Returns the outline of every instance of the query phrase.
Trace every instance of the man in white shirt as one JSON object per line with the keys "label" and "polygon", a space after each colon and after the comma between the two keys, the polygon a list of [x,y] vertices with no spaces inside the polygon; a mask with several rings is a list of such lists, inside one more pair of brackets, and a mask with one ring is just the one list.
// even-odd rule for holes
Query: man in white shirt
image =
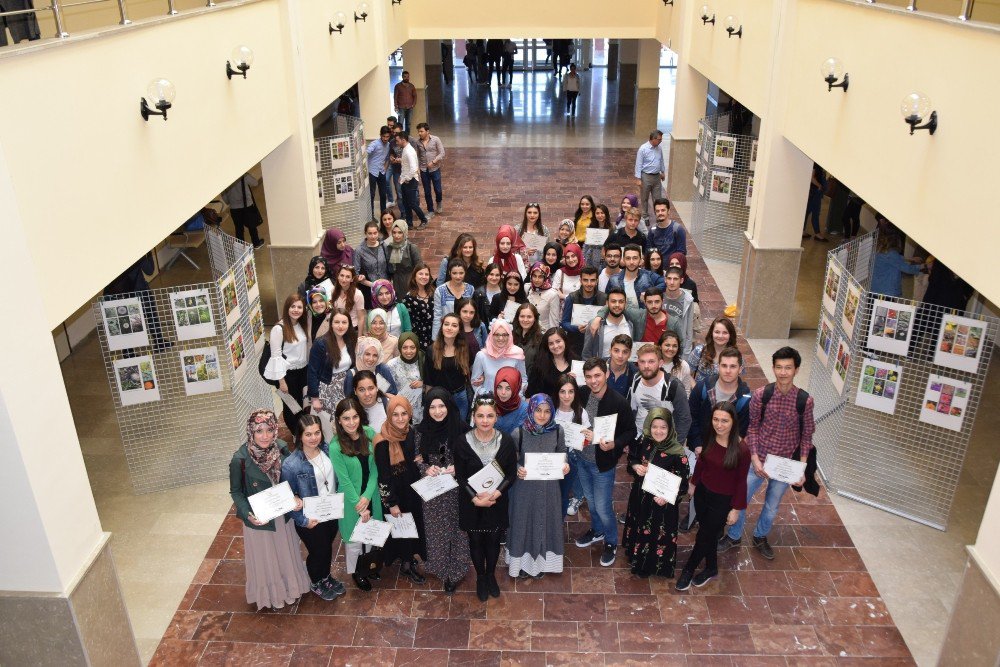
{"label": "man in white shirt", "polygon": [[691,420],[687,396],[683,387],[677,378],[665,375],[661,368],[662,358],[658,345],[650,343],[642,345],[638,352],[638,365],[639,373],[633,381],[629,395],[630,407],[634,411],[637,428],[641,428],[650,409],[664,407],[672,413],[674,424],[678,439],[682,443],[686,440],[691,424]]}
{"label": "man in white shirt", "polygon": [[395,138],[396,144],[403,150],[400,157],[401,163],[400,185],[405,205],[405,216],[408,227],[413,229],[413,214],[415,211],[420,221],[419,228],[427,225],[428,220],[426,215],[419,206],[418,184],[420,183],[419,160],[416,150],[409,142],[409,136],[405,131],[397,134]]}
{"label": "man in white shirt", "polygon": [[589,327],[585,333],[583,352],[584,360],[594,357],[606,358],[610,356],[610,352],[612,341],[618,334],[625,334],[632,337],[632,326],[624,315],[626,303],[625,293],[623,288],[610,288],[607,294],[607,303],[608,313],[604,318],[595,320],[600,324],[594,331],[594,327]]}
{"label": "man in white shirt", "polygon": [[605,269],[600,272],[598,279],[598,289],[603,292],[607,291],[608,282],[611,278],[619,273],[622,253],[622,248],[619,244],[609,242],[604,245],[603,250],[603,256],[605,264]]}

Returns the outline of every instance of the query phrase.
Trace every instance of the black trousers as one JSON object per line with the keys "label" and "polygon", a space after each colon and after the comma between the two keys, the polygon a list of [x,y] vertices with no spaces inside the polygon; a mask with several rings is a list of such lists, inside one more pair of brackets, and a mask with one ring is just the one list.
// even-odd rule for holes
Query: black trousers
{"label": "black trousers", "polygon": [[255,205],[244,208],[231,208],[230,212],[234,223],[236,237],[241,241],[245,241],[244,230],[248,230],[251,242],[256,245],[260,240],[257,229],[261,221],[260,213]]}
{"label": "black trousers", "polygon": [[717,540],[731,508],[732,496],[714,493],[702,483],[697,486],[694,496],[695,508],[699,523],[699,527],[693,550],[683,570],[693,573],[704,558],[707,571],[717,571]]}
{"label": "black trousers", "polygon": [[489,532],[468,532],[471,556],[477,575],[482,576],[494,573],[498,562],[504,530],[499,529]]}
{"label": "black trousers", "polygon": [[421,223],[426,223],[427,219],[426,215],[420,207],[419,200],[418,179],[414,178],[407,182],[401,184],[401,189],[405,204],[405,217],[408,227],[413,228],[413,215],[415,212]]}
{"label": "black trousers", "polygon": [[333,552],[333,542],[338,532],[338,520],[331,520],[317,524],[313,529],[296,526],[296,531],[307,549],[306,568],[311,581],[315,584],[330,575]]}
{"label": "black trousers", "polygon": [[842,216],[842,222],[844,230],[844,237],[847,239],[857,236],[860,230],[860,214],[862,206],[862,200],[853,198],[849,200]]}
{"label": "black trousers", "polygon": [[[302,367],[304,368],[288,370],[285,375],[284,379],[288,387],[288,392],[300,405],[303,401],[303,391],[307,384],[307,367]],[[293,412],[282,402],[284,423],[294,435],[297,427],[297,420],[301,413],[297,414]]]}
{"label": "black trousers", "polygon": [[567,112],[570,113],[575,114],[576,110],[576,104],[579,93],[578,91],[567,91],[566,108]]}

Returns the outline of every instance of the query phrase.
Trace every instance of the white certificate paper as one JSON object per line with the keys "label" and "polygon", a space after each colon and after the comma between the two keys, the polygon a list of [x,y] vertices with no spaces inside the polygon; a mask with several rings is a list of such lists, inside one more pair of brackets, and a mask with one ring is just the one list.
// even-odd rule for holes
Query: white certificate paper
{"label": "white certificate paper", "polygon": [[449,474],[440,474],[436,476],[426,476],[410,485],[420,496],[424,502],[426,502],[453,489],[459,487],[453,476]]}
{"label": "white certificate paper", "polygon": [[543,251],[544,247],[548,242],[547,238],[538,234],[530,232],[527,232],[521,235],[521,239],[527,248],[534,250],[540,254]]}
{"label": "white certificate paper", "polygon": [[764,463],[764,469],[770,478],[793,485],[798,483],[804,475],[805,471],[806,463],[791,459],[768,454]]}
{"label": "white certificate paper", "polygon": [[594,438],[594,443],[599,443],[603,440],[612,441],[614,440],[615,431],[618,415],[612,415],[595,417],[593,426]]}
{"label": "white certificate paper", "polygon": [[575,360],[571,362],[570,372],[575,378],[578,386],[583,386],[585,383],[585,378],[583,369],[584,361],[580,360]]}
{"label": "white certificate paper", "polygon": [[526,472],[525,480],[558,480],[563,479],[563,468],[566,462],[566,453],[525,453],[525,461],[524,465]]}
{"label": "white certificate paper", "polygon": [[344,514],[344,493],[337,493],[303,498],[303,513],[307,519],[315,519],[320,522],[343,518]]}
{"label": "white certificate paper", "polygon": [[585,429],[583,425],[570,422],[559,421],[560,426],[563,428],[566,447],[573,450],[582,451],[584,447],[585,438],[583,432]]}
{"label": "white certificate paper", "polygon": [[398,539],[419,538],[418,530],[412,513],[401,513],[399,517],[393,517],[390,513],[385,516],[386,521],[391,525],[391,536]]}
{"label": "white certificate paper", "polygon": [[584,326],[589,325],[592,320],[598,317],[602,306],[594,305],[574,304],[572,308],[571,324],[575,326]]}
{"label": "white certificate paper", "polygon": [[357,521],[349,541],[352,542],[366,544],[373,546],[382,547],[390,535],[392,526],[389,522],[370,519],[366,522]]}
{"label": "white certificate paper", "polygon": [[287,481],[278,484],[248,497],[248,501],[256,518],[261,522],[266,523],[295,509],[295,498]]}
{"label": "white certificate paper", "polygon": [[470,487],[478,493],[495,491],[504,479],[503,470],[497,462],[493,460],[478,472],[469,477],[468,482]]}
{"label": "white certificate paper", "polygon": [[514,301],[507,300],[502,313],[504,319],[508,322],[513,323],[518,309],[522,305]]}
{"label": "white certificate paper", "polygon": [[655,465],[649,464],[644,478],[642,486],[643,491],[647,492],[657,497],[665,499],[669,504],[675,504],[682,480],[681,477]]}
{"label": "white certificate paper", "polygon": [[587,228],[586,232],[585,245],[591,245],[602,246],[610,235],[610,229]]}

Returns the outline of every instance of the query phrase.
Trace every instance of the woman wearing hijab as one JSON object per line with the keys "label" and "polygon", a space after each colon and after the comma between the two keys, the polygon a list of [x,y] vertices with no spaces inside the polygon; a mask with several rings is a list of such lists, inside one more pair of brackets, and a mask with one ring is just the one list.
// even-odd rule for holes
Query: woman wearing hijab
{"label": "woman wearing hijab", "polygon": [[385,310],[376,307],[368,312],[367,321],[367,336],[376,339],[380,344],[382,349],[379,362],[384,363],[398,355],[398,338],[389,333],[388,326],[389,317]]}
{"label": "woman wearing hijab", "polygon": [[575,222],[571,219],[567,218],[562,220],[557,230],[555,241],[562,247],[564,247],[569,243],[575,241]]}
{"label": "woman wearing hijab", "polygon": [[422,418],[422,401],[424,389],[423,376],[424,354],[419,345],[419,338],[412,332],[408,332],[399,337],[399,356],[392,359],[386,363],[386,367],[391,374],[397,388],[397,393],[408,400],[412,409],[414,424],[419,424]]}
{"label": "woman wearing hijab", "polygon": [[[234,454],[229,464],[230,494],[236,507],[236,515],[244,523],[243,536],[247,603],[256,605],[257,611],[266,608],[278,609],[295,602],[311,588],[311,582],[301,555],[298,536],[289,522],[293,517],[291,512],[266,522],[257,520],[247,498],[279,483],[283,460],[290,455],[285,443],[277,438],[277,418],[271,410],[255,410],[249,416],[247,423],[247,440]],[[302,509],[301,500],[296,500],[295,512]]]}
{"label": "woman wearing hijab", "polygon": [[411,424],[413,409],[408,400],[400,395],[388,399],[387,418],[374,440],[376,466],[378,470],[378,486],[383,509],[396,518],[405,513],[411,513],[418,532],[418,538],[389,538],[383,547],[384,565],[391,565],[398,558],[401,562],[400,572],[418,586],[426,582],[425,578],[418,572],[416,557],[427,560],[421,497],[409,486],[421,478],[417,465],[422,459],[415,446],[414,434]]}
{"label": "woman wearing hijab", "polygon": [[528,413],[527,401],[523,399],[523,377],[517,369],[509,367],[503,367],[497,373],[493,384],[497,413],[496,428],[504,433],[511,433],[521,426]]}
{"label": "woman wearing hijab", "polygon": [[678,440],[670,411],[665,408],[652,408],[644,421],[642,437],[630,450],[628,459],[629,469],[634,478],[629,497],[622,543],[633,574],[645,578],[655,575],[670,578],[674,576],[676,561],[676,542],[678,522],[678,509],[676,502],[670,503],[643,490],[642,485],[650,465],[656,466],[682,478],[678,498],[686,494],[689,465],[683,446]]}
{"label": "woman wearing hijab", "polygon": [[546,244],[543,250],[542,257],[537,260],[549,267],[551,276],[562,268],[562,264],[564,245],[556,242],[551,242]]}
{"label": "woman wearing hijab", "polygon": [[525,277],[525,265],[520,250],[525,247],[515,229],[509,225],[502,225],[495,236],[495,251],[493,259],[493,263],[500,267],[502,274],[508,274],[515,272]]}
{"label": "woman wearing hijab", "polygon": [[[531,577],[540,578],[547,573],[562,573],[563,567],[564,539],[562,497],[559,480],[526,480],[525,455],[531,453],[567,453],[563,430],[555,420],[555,409],[552,399],[544,394],[535,394],[528,403],[526,416],[519,428],[510,435],[517,448],[518,464],[517,475],[519,480],[510,490],[510,525],[507,536],[507,563],[510,576],[521,578]],[[563,475],[569,473],[569,463],[563,463]]]}
{"label": "woman wearing hijab", "polygon": [[321,257],[327,261],[327,275],[330,276],[336,275],[341,266],[353,266],[354,254],[353,248],[347,244],[345,235],[340,229],[335,228],[327,230],[321,249]]}
{"label": "woman wearing hijab", "polygon": [[559,293],[560,303],[570,294],[581,287],[581,272],[584,266],[583,250],[577,243],[569,243],[564,250],[563,259],[563,266],[552,275],[552,287]]}
{"label": "woman wearing hijab", "polygon": [[309,346],[316,340],[325,336],[329,328],[331,312],[327,293],[322,287],[312,287],[307,294],[307,305],[306,330]]}
{"label": "woman wearing hijab", "polygon": [[324,281],[331,278],[327,260],[318,254],[310,260],[308,271],[305,280],[298,286],[298,293],[304,298],[306,298],[310,290]]}
{"label": "woman wearing hijab", "polygon": [[[443,582],[444,592],[452,594],[467,573],[470,556],[468,539],[459,527],[459,489],[455,488],[424,503],[424,521],[427,555],[424,565],[425,571],[439,578]],[[449,392],[440,386],[430,390],[424,398],[424,415],[416,430],[415,442],[420,456],[417,464],[422,476],[455,475],[455,452],[469,430]]]}
{"label": "woman wearing hijab", "polygon": [[476,354],[471,372],[472,384],[477,394],[490,392],[494,387],[494,379],[500,369],[507,367],[512,367],[518,370],[521,378],[526,377],[525,356],[523,350],[514,344],[511,324],[502,319],[493,320],[487,339],[485,347]]}
{"label": "woman wearing hijab", "polygon": [[382,279],[374,282],[372,287],[373,307],[383,309],[386,313],[386,322],[389,335],[397,337],[402,333],[413,331],[409,313],[405,305],[396,301],[396,292],[392,282]]}
{"label": "woman wearing hijab", "polygon": [[355,366],[347,375],[344,381],[344,394],[349,396],[353,393],[355,376],[362,371],[369,371],[375,375],[377,388],[383,393],[396,394],[398,389],[392,374],[386,365],[380,361],[382,354],[382,347],[380,342],[375,338],[364,336],[357,339],[355,358]]}
{"label": "woman wearing hijab", "polygon": [[414,267],[423,262],[419,248],[408,240],[408,227],[405,221],[397,219],[392,223],[391,232],[391,237],[385,241],[389,252],[388,263],[394,289],[397,294],[405,294],[409,287],[410,279]]}
{"label": "woman wearing hijab", "polygon": [[528,292],[528,301],[537,309],[539,316],[539,326],[543,330],[559,326],[559,322],[561,314],[559,293],[553,289],[548,267],[539,261],[532,265],[530,273],[530,288]]}

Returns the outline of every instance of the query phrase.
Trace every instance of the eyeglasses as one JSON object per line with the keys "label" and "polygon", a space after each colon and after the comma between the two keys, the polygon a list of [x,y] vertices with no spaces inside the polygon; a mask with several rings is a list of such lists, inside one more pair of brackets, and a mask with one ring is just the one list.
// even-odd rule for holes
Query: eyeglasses
{"label": "eyeglasses", "polygon": [[509,333],[505,332],[494,332],[493,336],[496,338],[507,337],[509,337]]}
{"label": "eyeglasses", "polygon": [[536,208],[540,208],[540,207],[539,203],[529,203],[528,202],[527,207],[531,208],[532,207]]}

